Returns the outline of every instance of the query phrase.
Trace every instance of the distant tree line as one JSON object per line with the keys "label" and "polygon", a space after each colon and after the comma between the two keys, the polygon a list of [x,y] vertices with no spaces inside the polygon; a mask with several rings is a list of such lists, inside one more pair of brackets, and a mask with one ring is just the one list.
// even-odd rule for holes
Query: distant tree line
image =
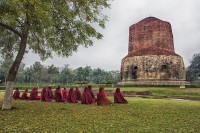
{"label": "distant tree line", "polygon": [[[79,67],[75,69],[69,67],[69,65],[65,65],[62,67],[57,67],[53,65],[47,66],[44,65],[37,61],[34,64],[29,67],[25,67],[25,64],[23,63],[20,64],[19,70],[17,74],[15,82],[17,83],[24,84],[31,84],[36,83],[40,84],[40,83],[61,84],[65,84],[78,83],[82,84],[84,83],[109,84],[116,83],[120,81],[120,72],[118,71],[106,71],[102,69],[99,68],[95,69],[91,68],[91,66],[81,67]],[[1,61],[0,62],[0,83],[5,83],[6,81],[6,77],[8,73],[9,69],[13,62],[13,60],[7,58]]]}
{"label": "distant tree line", "polygon": [[200,53],[197,53],[196,55],[195,53],[190,61],[190,64],[187,68],[186,72],[186,76],[188,81],[200,81]]}
{"label": "distant tree line", "polygon": [[[94,69],[89,66],[83,67],[79,67],[75,69],[72,68],[71,69],[69,65],[65,65],[62,67],[57,67],[53,65],[47,66],[41,64],[40,62],[36,61],[34,64],[29,67],[25,67],[25,64],[23,63],[20,64],[19,70],[17,74],[15,82],[17,83],[24,84],[43,83],[60,84],[83,83],[94,83],[98,84],[102,83],[105,84],[109,84],[116,83],[120,81],[120,72],[116,70],[110,71],[106,71],[100,68]],[[200,53],[196,54],[194,54],[190,62],[190,64],[186,69],[186,73],[187,81],[200,81]],[[5,58],[5,59],[0,61],[0,82],[1,84],[5,82],[6,82],[6,77],[8,73],[9,69],[13,62],[13,60],[9,58]]]}

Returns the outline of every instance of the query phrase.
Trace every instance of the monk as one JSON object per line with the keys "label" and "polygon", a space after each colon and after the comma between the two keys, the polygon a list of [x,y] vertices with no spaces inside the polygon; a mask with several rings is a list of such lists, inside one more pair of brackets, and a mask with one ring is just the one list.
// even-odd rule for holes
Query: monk
{"label": "monk", "polygon": [[53,99],[54,99],[53,93],[51,89],[51,87],[50,85],[47,89],[47,92],[45,97],[45,101],[48,102],[52,100]]}
{"label": "monk", "polygon": [[81,103],[84,104],[95,104],[96,102],[92,97],[89,91],[88,87],[85,87],[83,92],[82,95]]}
{"label": "monk", "polygon": [[120,90],[120,88],[116,88],[116,92],[114,94],[114,103],[120,103],[124,104],[129,103],[127,101],[122,94]]}
{"label": "monk", "polygon": [[39,94],[38,89],[39,88],[35,88],[35,100],[40,100],[40,96],[38,96],[38,92]]}
{"label": "monk", "polygon": [[41,92],[41,101],[45,101],[45,99],[47,92],[46,87],[44,87]]}
{"label": "monk", "polygon": [[68,95],[67,100],[69,103],[78,103],[78,101],[76,99],[75,93],[73,88],[70,88]]}
{"label": "monk", "polygon": [[40,96],[38,96],[38,89],[34,87],[30,93],[30,100],[40,100]]}
{"label": "monk", "polygon": [[78,87],[75,88],[77,89],[73,92],[75,92],[76,100],[81,101],[81,93]]}
{"label": "monk", "polygon": [[63,102],[62,97],[61,91],[59,86],[58,88],[57,86],[55,93],[54,97],[55,95],[55,102]]}
{"label": "monk", "polygon": [[106,97],[106,96],[104,92],[104,88],[102,87],[99,88],[99,93],[97,95],[97,105],[110,105],[113,103],[107,98]]}
{"label": "monk", "polygon": [[88,89],[93,99],[96,99],[94,94],[92,90],[92,86],[90,85],[89,84]]}
{"label": "monk", "polygon": [[65,87],[64,88],[62,91],[62,95],[63,101],[67,101],[68,92],[67,91]]}
{"label": "monk", "polygon": [[14,91],[13,97],[15,100],[20,99],[20,92],[18,88],[16,88],[15,93]]}
{"label": "monk", "polygon": [[36,88],[32,88],[31,92],[30,93],[30,98],[28,99],[32,100],[36,100],[34,98],[34,89]]}
{"label": "monk", "polygon": [[21,99],[22,100],[29,100],[29,98],[27,94],[28,90],[27,88],[23,93]]}

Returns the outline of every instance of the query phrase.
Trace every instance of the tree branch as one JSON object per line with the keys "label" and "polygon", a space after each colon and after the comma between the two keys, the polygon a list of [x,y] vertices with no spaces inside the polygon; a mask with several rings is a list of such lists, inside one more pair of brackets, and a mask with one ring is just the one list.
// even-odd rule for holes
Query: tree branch
{"label": "tree branch", "polygon": [[21,37],[23,36],[19,33],[21,32],[19,32],[12,27],[5,24],[1,22],[0,21],[0,26],[1,26],[13,32],[20,37]]}

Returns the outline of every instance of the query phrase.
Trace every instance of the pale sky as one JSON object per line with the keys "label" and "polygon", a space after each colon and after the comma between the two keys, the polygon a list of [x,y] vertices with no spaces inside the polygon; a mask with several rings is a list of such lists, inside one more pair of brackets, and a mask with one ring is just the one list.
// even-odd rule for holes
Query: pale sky
{"label": "pale sky", "polygon": [[111,9],[105,11],[110,20],[106,24],[106,29],[100,31],[105,37],[101,40],[94,40],[94,45],[88,48],[79,47],[78,51],[71,56],[67,58],[63,58],[56,56],[52,59],[48,59],[42,63],[37,55],[30,53],[25,55],[23,62],[28,66],[32,65],[35,61],[39,61],[44,65],[49,65],[53,64],[58,67],[64,66],[64,64],[69,64],[71,68],[84,67],[87,65],[93,68],[101,68],[105,70],[120,70],[121,60],[123,58],[128,54],[128,36],[129,26],[147,17],[152,16],[171,23],[174,39],[174,45],[176,53],[183,57],[186,66],[189,66],[189,61],[194,53],[200,53],[200,0],[113,0],[111,3]]}

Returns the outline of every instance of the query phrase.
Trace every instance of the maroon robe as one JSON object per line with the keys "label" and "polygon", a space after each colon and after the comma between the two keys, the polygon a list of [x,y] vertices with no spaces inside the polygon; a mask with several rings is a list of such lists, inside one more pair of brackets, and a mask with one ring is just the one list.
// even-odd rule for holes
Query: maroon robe
{"label": "maroon robe", "polygon": [[104,88],[102,87],[99,88],[99,93],[97,95],[97,105],[109,105],[113,103],[107,98],[106,97],[105,93],[104,92]]}
{"label": "maroon robe", "polygon": [[115,93],[114,94],[114,103],[128,103],[126,99],[124,98],[120,90],[120,88],[117,88]]}
{"label": "maroon robe", "polygon": [[81,102],[83,104],[95,104],[96,103],[95,99],[93,99],[89,91],[88,92],[88,87],[85,87],[84,92],[83,90]]}
{"label": "maroon robe", "polygon": [[40,96],[38,96],[38,89],[37,88],[33,88],[31,92],[30,93],[30,100],[40,100]]}
{"label": "maroon robe", "polygon": [[93,99],[96,99],[94,94],[92,90],[92,86],[90,84],[88,87],[88,90],[91,95]]}
{"label": "maroon robe", "polygon": [[75,92],[76,100],[81,101],[81,93],[79,89],[77,87],[76,90],[73,92]]}
{"label": "maroon robe", "polygon": [[45,101],[47,101],[47,102],[52,100],[53,99],[54,99],[53,93],[50,86],[49,86],[47,90],[46,96],[45,97]]}
{"label": "maroon robe", "polygon": [[38,88],[36,88],[35,91],[35,98],[36,100],[40,100],[40,96],[38,96]]}
{"label": "maroon robe", "polygon": [[47,92],[46,88],[44,87],[41,92],[41,101],[45,101],[45,99]]}
{"label": "maroon robe", "polygon": [[27,94],[28,90],[26,89],[23,93],[21,99],[24,100],[29,100],[29,98]]}
{"label": "maroon robe", "polygon": [[63,101],[67,101],[67,100],[68,93],[65,87],[62,91],[62,95]]}
{"label": "maroon robe", "polygon": [[13,95],[13,97],[15,100],[20,99],[20,92],[17,87]]}
{"label": "maroon robe", "polygon": [[55,101],[58,102],[63,102],[60,88],[59,86],[57,89],[56,87],[55,96]]}
{"label": "maroon robe", "polygon": [[75,93],[73,88],[70,88],[68,95],[67,100],[69,103],[78,103],[78,101],[76,99]]}
{"label": "maroon robe", "polygon": [[28,99],[32,100],[35,100],[34,93],[34,89],[36,88],[32,88],[31,92],[30,93],[30,98]]}

